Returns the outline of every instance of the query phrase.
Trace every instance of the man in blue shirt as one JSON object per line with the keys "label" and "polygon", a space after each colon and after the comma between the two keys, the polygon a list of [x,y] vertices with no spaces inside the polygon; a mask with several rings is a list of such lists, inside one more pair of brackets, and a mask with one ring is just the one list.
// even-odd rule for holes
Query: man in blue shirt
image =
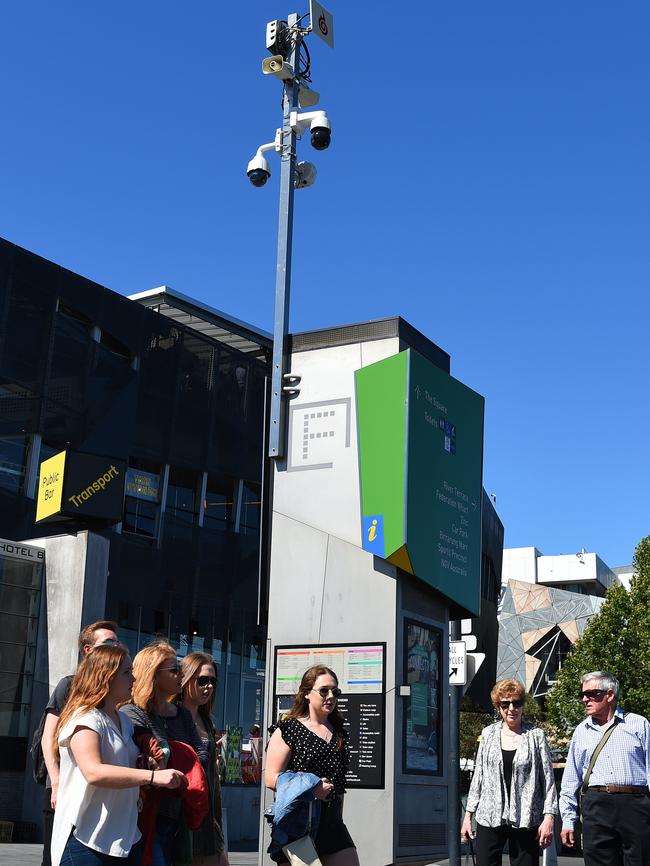
{"label": "man in blue shirt", "polygon": [[[645,717],[632,713],[624,714],[617,708],[618,680],[609,672],[597,671],[582,676],[582,698],[587,718],[576,727],[570,745],[560,793],[560,811],[562,818],[561,840],[568,848],[574,845],[574,829],[580,809],[582,814],[584,866],[650,866],[650,800],[648,784],[650,777],[650,724]],[[587,779],[587,788],[578,807],[579,789],[584,783],[593,753],[607,730],[613,726],[613,730],[598,756]]]}

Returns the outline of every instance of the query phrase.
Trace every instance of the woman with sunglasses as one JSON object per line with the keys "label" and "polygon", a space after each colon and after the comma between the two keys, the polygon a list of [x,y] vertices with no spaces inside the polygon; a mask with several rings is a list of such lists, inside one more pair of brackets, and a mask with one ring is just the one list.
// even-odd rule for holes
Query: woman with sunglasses
{"label": "woman with sunglasses", "polygon": [[[198,735],[192,717],[187,709],[175,703],[181,690],[181,675],[175,649],[166,642],[159,642],[141,650],[133,659],[133,673],[135,680],[132,692],[132,703],[124,705],[122,709],[132,721],[136,735],[147,734],[155,738],[166,757],[162,763],[166,763],[169,756],[168,742],[172,740],[187,744],[193,748],[204,767],[207,757],[207,750]],[[183,804],[178,796],[165,795],[161,798],[156,818],[153,839],[153,852],[151,866],[170,866],[172,858],[175,838],[181,828]]]}
{"label": "woman with sunglasses", "polygon": [[468,842],[472,837],[472,814],[476,816],[477,866],[501,866],[503,848],[508,841],[511,866],[538,866],[540,849],[550,846],[554,833],[554,818],[558,811],[558,802],[549,747],[544,732],[523,721],[525,688],[517,679],[504,679],[496,683],[491,692],[491,699],[500,719],[482,731],[460,839]]}
{"label": "woman with sunglasses", "polygon": [[[312,773],[322,779],[314,790],[314,796],[321,801],[320,817],[314,844],[323,866],[360,866],[356,849],[343,820],[342,812],[346,773],[349,761],[349,748],[342,718],[337,709],[337,700],[341,693],[335,672],[327,667],[316,664],[304,673],[292,708],[286,716],[270,729],[271,735],[268,745],[265,772],[265,786],[275,791],[278,776],[285,771]],[[270,855],[275,863],[288,864],[284,852]]]}
{"label": "woman with sunglasses", "polygon": [[224,849],[221,808],[221,791],[217,763],[216,733],[212,717],[217,684],[216,667],[213,658],[206,653],[194,652],[184,657],[181,662],[182,692],[182,705],[191,715],[196,730],[207,753],[205,768],[209,791],[209,811],[200,828],[193,835],[193,866],[229,866],[228,856]]}

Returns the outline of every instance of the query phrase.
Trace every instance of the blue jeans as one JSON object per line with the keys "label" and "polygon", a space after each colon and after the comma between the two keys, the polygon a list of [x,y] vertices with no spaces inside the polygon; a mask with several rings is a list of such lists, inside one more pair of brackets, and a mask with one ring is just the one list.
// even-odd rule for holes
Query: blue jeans
{"label": "blue jeans", "polygon": [[173,846],[174,838],[179,827],[179,822],[178,820],[159,815],[156,821],[151,866],[170,866],[172,860]]}
{"label": "blue jeans", "polygon": [[68,840],[61,859],[61,866],[139,866],[141,858],[140,842],[135,844],[127,858],[115,857],[99,852],[84,845],[71,835]]}

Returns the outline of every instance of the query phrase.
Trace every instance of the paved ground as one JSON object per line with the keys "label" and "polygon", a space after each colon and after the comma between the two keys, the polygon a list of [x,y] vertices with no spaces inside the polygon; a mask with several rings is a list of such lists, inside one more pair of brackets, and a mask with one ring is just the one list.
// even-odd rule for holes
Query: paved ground
{"label": "paved ground", "polygon": [[[0,843],[0,866],[40,866],[43,846],[39,845]],[[230,852],[229,858],[231,866],[257,866],[257,854],[253,852]],[[558,866],[584,866],[583,858],[573,857],[558,857],[557,862]],[[471,859],[464,855],[461,860],[462,866],[471,866]],[[433,866],[448,866],[448,859],[430,865]],[[504,857],[502,866],[509,866],[508,858]],[[373,864],[362,864],[362,866],[373,866]]]}

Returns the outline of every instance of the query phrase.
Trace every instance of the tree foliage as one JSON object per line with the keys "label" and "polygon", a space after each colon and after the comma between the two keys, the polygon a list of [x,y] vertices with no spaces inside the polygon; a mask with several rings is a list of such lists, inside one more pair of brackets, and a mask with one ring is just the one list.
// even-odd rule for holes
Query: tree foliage
{"label": "tree foliage", "polygon": [[576,642],[558,674],[557,682],[547,697],[546,710],[554,741],[558,744],[569,737],[573,729],[586,715],[580,697],[582,675],[595,670],[605,670],[614,674],[620,682],[619,704],[626,710],[650,717],[650,690],[647,685],[650,672],[650,535],[637,545],[634,558],[635,576],[628,593],[622,586],[615,586],[610,589],[600,610],[590,621],[581,638]]}

